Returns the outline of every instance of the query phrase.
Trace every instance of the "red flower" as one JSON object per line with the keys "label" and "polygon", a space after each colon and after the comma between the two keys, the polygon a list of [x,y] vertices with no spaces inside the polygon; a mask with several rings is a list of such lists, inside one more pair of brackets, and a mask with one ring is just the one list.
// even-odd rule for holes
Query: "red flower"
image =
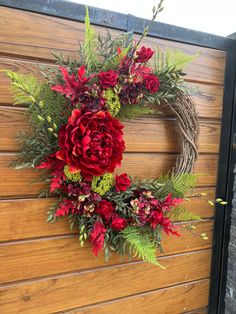
{"label": "red flower", "polygon": [[129,188],[131,184],[131,180],[130,179],[126,173],[122,173],[124,174],[118,175],[120,176],[116,175],[116,183],[115,188],[117,192],[124,191],[126,191],[128,187]]}
{"label": "red flower", "polygon": [[127,225],[127,221],[125,219],[120,217],[117,217],[113,219],[111,224],[111,228],[113,228],[115,230],[119,231],[124,229]]}
{"label": "red flower", "polygon": [[64,199],[59,205],[56,212],[55,216],[57,217],[60,216],[64,216],[68,215],[71,210],[72,214],[74,214],[75,213],[77,209],[74,205],[72,201],[73,200],[65,199]]}
{"label": "red flower", "polygon": [[103,89],[116,86],[118,77],[118,74],[112,70],[110,70],[106,72],[100,72],[98,75],[100,80],[100,84]]}
{"label": "red flower", "polygon": [[56,85],[51,88],[53,90],[65,95],[65,96],[69,98],[73,105],[74,104],[78,102],[80,97],[81,93],[84,94],[84,92],[88,89],[86,89],[85,85],[92,77],[92,76],[88,78],[85,77],[85,68],[83,65],[82,67],[78,69],[77,75],[77,79],[74,74],[74,73],[70,75],[66,69],[62,67],[60,67],[60,69],[63,75],[63,78],[65,82],[63,85]]}
{"label": "red flower", "polygon": [[162,225],[162,224],[164,217],[162,212],[156,210],[152,210],[148,218],[148,220],[152,229],[154,229],[158,226],[156,225]]}
{"label": "red flower", "polygon": [[80,170],[83,177],[90,180],[92,176],[98,176],[108,172],[113,172],[116,166],[120,165],[122,158],[122,153],[125,147],[124,142],[122,138],[123,132],[122,133],[123,126],[119,121],[111,116],[109,112],[100,111],[95,113],[89,112],[82,112],[78,109],[74,109],[71,116],[68,120],[68,124],[63,126],[62,127],[59,132],[59,145],[60,149],[56,154],[57,158],[64,161],[70,168],[71,172]]}
{"label": "red flower", "polygon": [[140,51],[138,51],[135,53],[139,56],[135,59],[135,62],[139,62],[144,63],[146,62],[153,56],[154,52],[151,48],[147,48],[143,46],[144,47],[141,47]]}
{"label": "red flower", "polygon": [[146,88],[149,92],[154,93],[158,91],[160,86],[160,83],[158,78],[153,74],[150,74],[145,77],[145,86]]}
{"label": "red flower", "polygon": [[63,183],[63,179],[65,179],[65,177],[63,173],[62,171],[62,173],[50,179],[50,192],[54,192],[57,189],[61,189]]}
{"label": "red flower", "polygon": [[179,198],[172,198],[172,194],[170,192],[165,199],[160,203],[160,206],[163,211],[168,210],[172,209],[170,208],[176,206],[177,206],[177,205],[182,203],[183,201],[183,199]]}
{"label": "red flower", "polygon": [[99,202],[96,208],[96,212],[102,217],[107,224],[108,224],[114,210],[114,207],[112,203],[106,200],[101,200],[103,201]]}
{"label": "red flower", "polygon": [[45,157],[45,161],[42,162],[37,166],[34,168],[41,169],[51,169],[52,171],[52,175],[56,174],[59,172],[57,171],[63,170],[64,166],[64,162],[61,161],[56,158],[56,154],[55,153],[51,153],[53,154],[50,154]]}
{"label": "red flower", "polygon": [[101,222],[98,221],[94,223],[93,228],[90,234],[90,240],[93,246],[93,253],[97,256],[99,252],[102,248],[104,243],[104,237],[106,232],[106,228],[104,226]]}

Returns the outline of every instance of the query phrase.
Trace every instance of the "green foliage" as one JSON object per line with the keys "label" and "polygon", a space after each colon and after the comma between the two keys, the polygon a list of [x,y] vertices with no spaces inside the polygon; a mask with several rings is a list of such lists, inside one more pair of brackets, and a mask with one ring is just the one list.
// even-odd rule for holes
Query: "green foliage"
{"label": "green foliage", "polygon": [[136,117],[148,114],[152,114],[154,111],[154,110],[146,106],[142,105],[127,105],[129,104],[123,106],[122,105],[120,110],[116,116],[119,120],[123,121],[127,119],[132,119]]}
{"label": "green foliage", "polygon": [[17,139],[22,148],[20,153],[17,156],[17,160],[12,164],[18,168],[23,166],[26,167],[33,167],[38,164],[43,160],[45,156],[55,151],[57,144],[57,133],[60,126],[66,122],[69,115],[69,111],[65,106],[65,99],[62,95],[53,92],[47,84],[38,81],[31,75],[23,75],[13,72],[7,72],[8,77],[11,79],[11,86],[17,104],[27,105],[26,115],[29,126],[29,131],[27,132],[23,131],[18,134]]}
{"label": "green foliage", "polygon": [[11,90],[14,97],[15,102],[13,103],[16,105],[26,105],[31,104],[35,102],[37,98],[41,88],[41,83],[39,83],[33,75],[29,74],[22,74],[10,71],[6,71],[7,76],[11,79]]}
{"label": "green foliage", "polygon": [[146,262],[148,262],[158,266],[163,269],[166,269],[157,261],[156,256],[156,247],[155,242],[152,241],[148,232],[145,232],[144,229],[130,226],[126,228],[122,231],[122,235],[126,240],[131,247],[133,252],[134,257],[138,256],[137,257],[142,259]]}
{"label": "green foliage", "polygon": [[121,56],[125,57],[124,56],[129,53],[129,49],[131,49],[131,46],[133,42],[133,34],[131,33],[122,34],[114,38],[113,39],[109,31],[107,29],[107,35],[102,37],[99,33],[98,36],[98,46],[99,54],[101,58],[101,67],[104,71],[109,70],[109,65],[113,68],[115,64],[119,65],[121,57],[118,54],[118,47],[121,51]]}
{"label": "green foliage", "polygon": [[161,177],[157,179],[158,183],[162,185],[161,186],[160,189],[156,192],[157,196],[162,195],[160,196],[166,195],[169,193],[171,193],[173,197],[184,197],[185,194],[189,192],[195,187],[197,179],[197,175],[195,174],[183,173],[184,174],[174,175],[166,175]]}
{"label": "green foliage", "polygon": [[104,65],[103,64],[103,69],[106,71],[112,69],[117,69],[117,68],[121,62],[124,57],[128,54],[131,48],[131,44],[130,44],[120,52],[120,54],[119,55],[117,51],[112,57],[108,58]]}
{"label": "green foliage", "polygon": [[166,51],[164,51],[157,47],[155,51],[154,55],[150,62],[150,64],[153,68],[156,73],[160,75],[160,74],[169,72],[170,74],[171,72],[174,77],[173,73],[174,73],[178,76],[180,76],[184,74],[182,71],[184,67],[195,59],[199,54],[199,53],[194,54],[196,55],[188,55],[183,52],[183,51],[175,49],[166,49]]}
{"label": "green foliage", "polygon": [[98,59],[98,53],[97,55],[98,47],[98,37],[94,29],[90,24],[89,12],[87,7],[86,6],[85,26],[85,38],[84,45],[83,50],[84,48],[84,54],[86,59],[86,63],[88,71],[91,71],[97,68],[99,62]]}
{"label": "green foliage", "polygon": [[186,173],[175,176],[177,175],[172,174],[160,176],[159,178],[155,179],[149,179],[137,180],[136,185],[146,189],[152,191],[156,198],[162,198],[166,197],[169,193],[171,193],[173,197],[178,197],[183,198],[186,193],[191,192],[191,190],[195,187],[197,179],[197,175],[193,174]]}
{"label": "green foliage", "polygon": [[189,211],[189,210],[182,206],[179,206],[174,208],[169,212],[168,212],[166,216],[170,218],[172,222],[181,221],[187,221],[200,220],[200,216],[194,214]]}

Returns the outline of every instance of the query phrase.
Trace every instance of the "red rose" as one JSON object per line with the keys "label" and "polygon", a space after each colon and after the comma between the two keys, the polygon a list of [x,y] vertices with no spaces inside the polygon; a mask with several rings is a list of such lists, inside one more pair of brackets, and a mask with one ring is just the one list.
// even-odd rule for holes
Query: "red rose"
{"label": "red rose", "polygon": [[106,231],[106,229],[102,223],[98,221],[94,223],[93,228],[90,234],[90,240],[93,246],[93,253],[97,256],[99,252],[102,248],[104,243],[104,239]]}
{"label": "red rose", "polygon": [[147,48],[143,46],[144,47],[141,47],[140,51],[138,51],[135,53],[139,56],[134,60],[137,62],[145,63],[146,62],[153,56],[154,52],[151,48]]}
{"label": "red rose", "polygon": [[120,217],[117,217],[113,219],[111,224],[111,228],[113,228],[115,230],[119,231],[124,229],[127,225],[127,221],[125,219]]}
{"label": "red rose", "polygon": [[96,212],[103,218],[106,223],[109,223],[109,221],[114,210],[114,207],[112,203],[106,200],[101,200],[103,201],[99,202],[96,208]]}
{"label": "red rose", "polygon": [[130,179],[126,173],[122,173],[124,174],[118,175],[120,176],[116,175],[116,183],[115,188],[117,192],[124,191],[126,191],[128,187],[129,188],[131,184],[131,180]]}
{"label": "red rose", "polygon": [[58,142],[60,149],[56,154],[57,158],[64,161],[69,166],[71,172],[80,170],[82,176],[86,179],[91,179],[92,176],[99,176],[107,172],[113,172],[116,166],[120,165],[122,158],[122,153],[125,147],[124,142],[122,138],[123,132],[122,133],[123,126],[119,121],[111,116],[109,112],[100,111],[95,113],[91,112],[82,112],[78,109],[74,109],[71,116],[68,120],[68,124],[61,127],[59,134],[59,142]]}
{"label": "red rose", "polygon": [[105,88],[113,87],[117,84],[118,74],[112,70],[110,70],[106,72],[100,72],[98,75],[100,80],[100,84],[102,88],[107,89]]}
{"label": "red rose", "polygon": [[158,78],[153,74],[150,74],[145,77],[145,85],[146,89],[152,93],[154,93],[158,91],[159,89],[160,83]]}

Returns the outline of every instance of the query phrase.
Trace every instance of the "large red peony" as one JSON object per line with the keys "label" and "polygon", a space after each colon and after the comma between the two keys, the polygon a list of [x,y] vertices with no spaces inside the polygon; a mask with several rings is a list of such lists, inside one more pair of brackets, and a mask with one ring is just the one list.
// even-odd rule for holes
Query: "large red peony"
{"label": "large red peony", "polygon": [[70,166],[70,171],[73,172],[81,171],[82,176],[87,179],[89,179],[93,176],[98,176],[108,172],[113,172],[116,167],[120,165],[122,158],[122,154],[125,148],[125,145],[123,139],[123,126],[118,120],[111,116],[109,112],[100,111],[95,113],[91,112],[83,112],[78,109],[74,109],[71,116],[68,120],[68,124],[61,127],[59,134],[59,143],[60,150],[56,152],[56,157]]}

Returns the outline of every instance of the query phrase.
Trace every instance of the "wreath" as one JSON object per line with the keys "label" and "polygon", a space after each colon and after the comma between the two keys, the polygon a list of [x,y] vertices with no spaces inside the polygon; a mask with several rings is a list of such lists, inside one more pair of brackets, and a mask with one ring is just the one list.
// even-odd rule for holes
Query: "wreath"
{"label": "wreath", "polygon": [[[196,181],[196,176],[191,174],[197,155],[197,143],[199,131],[198,120],[193,100],[188,93],[184,80],[183,67],[194,58],[180,51],[168,50],[164,52],[158,48],[154,50],[140,45],[143,38],[148,32],[150,24],[162,9],[162,0],[159,5],[153,9],[153,17],[137,42],[131,33],[112,38],[109,32],[103,37],[96,33],[90,23],[88,9],[86,9],[85,25],[86,29],[84,43],[79,44],[77,59],[54,54],[57,66],[41,69],[42,75],[46,78],[39,81],[33,76],[7,71],[15,98],[15,104],[27,104],[27,118],[31,130],[19,133],[18,139],[22,147],[14,164],[15,168],[28,167],[44,170],[42,175],[45,182],[49,182],[49,189],[39,196],[57,195],[57,200],[48,213],[48,222],[53,222],[63,217],[68,217],[71,229],[77,231],[81,247],[88,239],[96,256],[103,247],[107,259],[114,251],[122,255],[134,256],[162,267],[156,258],[157,249],[161,250],[162,234],[179,236],[178,228],[174,222],[199,219],[199,217],[190,213],[182,204],[185,194],[190,192]],[[167,106],[176,119],[178,132],[181,142],[181,150],[172,172],[153,180],[147,179],[132,178],[126,173],[113,175],[116,168],[120,166],[125,146],[122,121],[153,112],[157,107],[161,110]]]}

